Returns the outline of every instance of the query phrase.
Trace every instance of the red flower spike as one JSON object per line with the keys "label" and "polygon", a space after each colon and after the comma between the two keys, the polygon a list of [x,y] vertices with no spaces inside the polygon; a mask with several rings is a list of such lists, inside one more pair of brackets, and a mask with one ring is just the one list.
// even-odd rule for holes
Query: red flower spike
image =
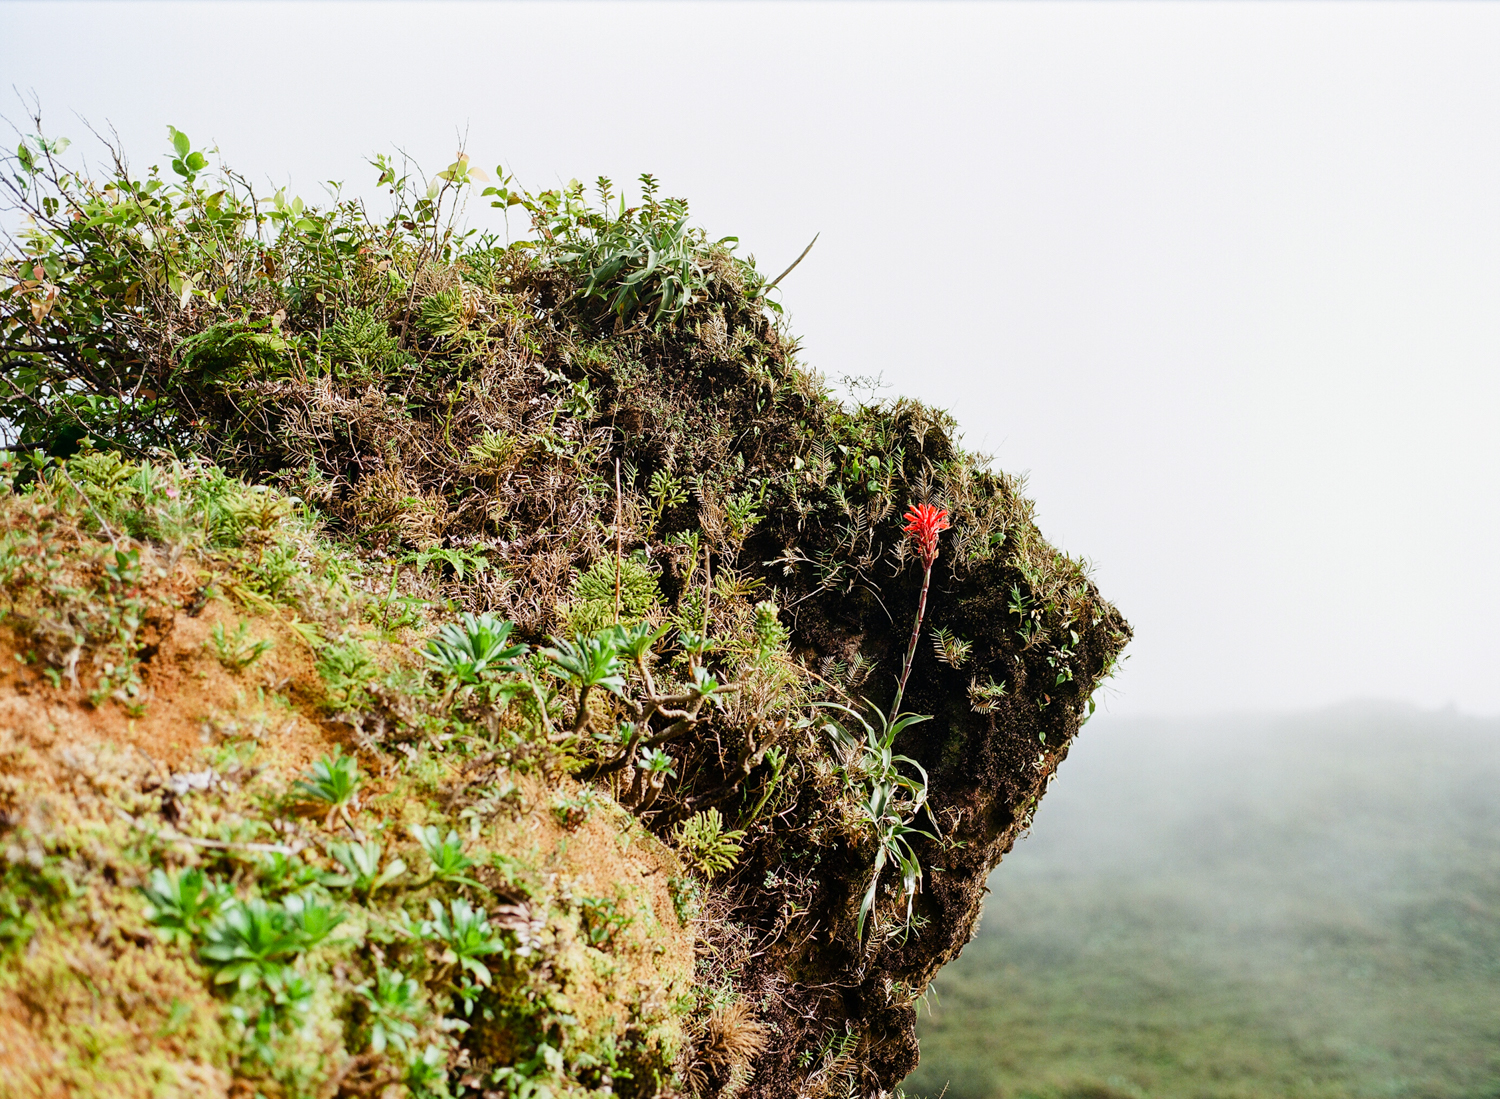
{"label": "red flower spike", "polygon": [[938,557],[938,537],[940,532],[949,528],[946,510],[924,503],[913,506],[903,517],[907,523],[903,531],[914,536],[925,567],[930,569]]}

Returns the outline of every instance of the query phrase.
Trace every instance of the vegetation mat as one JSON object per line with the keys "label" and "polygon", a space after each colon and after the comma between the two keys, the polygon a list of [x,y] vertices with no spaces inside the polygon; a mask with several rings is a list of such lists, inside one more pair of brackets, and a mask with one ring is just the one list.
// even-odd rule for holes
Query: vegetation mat
{"label": "vegetation mat", "polygon": [[[256,190],[175,129],[165,166],[135,173],[118,150],[103,172],[86,173],[38,122],[0,174],[22,229],[0,263],[0,468],[4,776],[0,980],[6,1087],[17,1093],[451,1096],[886,1096],[917,1063],[914,1003],[971,936],[986,877],[1025,827],[1131,633],[1085,568],[1043,539],[1021,484],[962,447],[949,415],[906,399],[844,403],[804,364],[780,314],[777,284],[643,176],[634,206],[607,180],[534,193],[462,156],[430,178],[395,157],[374,159],[384,212],[336,191],[325,205]],[[469,229],[463,210],[489,204],[524,226],[515,240]]]}

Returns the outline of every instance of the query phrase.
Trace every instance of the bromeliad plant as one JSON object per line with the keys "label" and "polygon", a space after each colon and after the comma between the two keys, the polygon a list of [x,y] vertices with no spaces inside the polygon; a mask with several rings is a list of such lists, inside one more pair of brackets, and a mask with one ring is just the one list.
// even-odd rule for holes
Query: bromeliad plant
{"label": "bromeliad plant", "polygon": [[[824,724],[852,782],[861,785],[860,808],[877,842],[870,881],[860,904],[856,935],[862,942],[864,927],[877,899],[880,877],[888,862],[900,868],[902,892],[906,903],[906,924],[909,928],[913,903],[924,874],[912,841],[918,837],[936,840],[936,836],[911,824],[924,809],[937,828],[927,801],[928,781],[925,770],[914,759],[893,753],[894,740],[905,730],[932,717],[899,711],[916,653],[925,614],[932,570],[937,559],[939,534],[949,526],[946,510],[924,502],[907,510],[904,532],[912,536],[924,568],[923,582],[909,642],[888,717],[868,704],[877,725],[852,708],[834,703],[820,704],[848,715],[849,723],[833,719]],[[921,776],[919,781],[901,773],[900,765],[912,766]],[[850,729],[855,724],[862,732],[857,737]]]}
{"label": "bromeliad plant", "polygon": [[[862,940],[865,923],[874,906],[881,875],[887,863],[894,863],[900,870],[908,926],[915,896],[920,888],[924,872],[911,841],[917,837],[936,839],[935,835],[910,824],[925,809],[932,820],[927,800],[928,782],[925,770],[913,759],[893,752],[894,741],[906,728],[932,719],[929,715],[903,714],[891,722],[873,708],[876,725],[849,707],[834,703],[821,703],[822,707],[843,712],[850,720],[829,719],[824,728],[841,756],[845,771],[851,782],[861,785],[860,808],[878,843],[871,878],[862,900],[857,923],[857,937]],[[920,781],[901,774],[900,765],[912,766],[920,775]],[[849,729],[856,724],[862,735],[856,736]]]}

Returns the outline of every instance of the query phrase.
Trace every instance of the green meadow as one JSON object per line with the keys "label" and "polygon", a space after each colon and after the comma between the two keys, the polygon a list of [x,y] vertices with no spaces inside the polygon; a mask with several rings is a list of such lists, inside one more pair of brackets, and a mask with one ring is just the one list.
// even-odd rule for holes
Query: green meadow
{"label": "green meadow", "polygon": [[922,1066],[905,1084],[907,1094],[952,1099],[1064,1099],[1256,1097],[1500,1097],[1500,721],[1390,707],[1352,706],[1291,718],[1147,722],[1100,718],[1084,730],[1026,837],[995,873],[979,935],[939,978],[920,1022]]}

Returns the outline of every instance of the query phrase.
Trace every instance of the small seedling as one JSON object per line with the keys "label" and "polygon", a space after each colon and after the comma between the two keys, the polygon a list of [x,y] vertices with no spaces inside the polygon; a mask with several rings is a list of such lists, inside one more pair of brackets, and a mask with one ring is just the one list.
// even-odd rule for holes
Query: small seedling
{"label": "small seedling", "polygon": [[362,780],[355,757],[344,755],[341,749],[336,749],[332,757],[326,756],[315,762],[305,776],[294,784],[294,789],[311,800],[328,806],[324,826],[330,826],[336,814],[348,821],[350,808],[355,805],[355,793]]}
{"label": "small seedling", "polygon": [[154,925],[163,941],[186,945],[196,938],[213,919],[228,896],[228,891],[195,868],[171,874],[153,869],[148,885],[141,889],[147,901],[144,912],[146,919]]}
{"label": "small seedling", "polygon": [[939,661],[955,668],[961,667],[968,661],[972,648],[972,643],[957,636],[943,627],[936,627],[933,632],[933,640],[934,654]]}
{"label": "small seedling", "polygon": [[976,678],[971,680],[967,692],[971,708],[975,713],[988,714],[996,711],[1006,694],[1006,684],[1002,681],[998,683],[991,678],[983,684]]}
{"label": "small seedling", "polygon": [[474,860],[464,854],[462,841],[457,831],[450,831],[444,837],[436,826],[421,827],[414,825],[409,830],[428,856],[430,863],[431,880],[450,882],[481,888],[481,884],[470,877],[466,876],[464,872],[474,865]]}
{"label": "small seedling", "polygon": [[677,778],[674,758],[659,748],[648,748],[643,750],[637,761],[637,790],[635,812],[643,812],[653,806],[665,785],[667,778]]}
{"label": "small seedling", "polygon": [[346,638],[336,643],[324,646],[319,650],[318,669],[327,689],[328,705],[335,710],[356,707],[364,697],[367,684],[379,675],[378,667],[363,644],[358,639]]}
{"label": "small seedling", "polygon": [[649,748],[642,751],[639,761],[639,769],[649,775],[655,776],[661,774],[675,778],[677,774],[673,757],[659,748]]}
{"label": "small seedling", "polygon": [[329,845],[328,853],[346,872],[323,877],[324,884],[331,887],[346,887],[367,898],[376,890],[394,880],[407,871],[405,861],[398,858],[388,863],[383,870],[379,869],[384,846],[375,840],[362,843],[334,843]]}
{"label": "small seedling", "polygon": [[253,640],[250,635],[248,622],[240,621],[233,635],[227,634],[222,623],[216,623],[212,629],[209,642],[219,662],[228,670],[238,673],[252,665],[263,655],[274,647],[274,643],[269,639]]}
{"label": "small seedling", "polygon": [[597,795],[590,787],[584,787],[576,795],[570,796],[561,792],[554,798],[551,807],[554,817],[561,826],[569,830],[574,830],[584,823],[599,801]]}
{"label": "small seedling", "polygon": [[650,525],[654,529],[663,514],[686,502],[688,496],[687,491],[680,480],[664,470],[658,470],[651,477],[648,488],[648,494],[652,501]]}
{"label": "small seedling", "polygon": [[140,552],[136,548],[125,551],[116,549],[104,565],[104,571],[113,584],[120,587],[131,587],[139,584],[141,580]]}
{"label": "small seedling", "polygon": [[495,954],[508,954],[508,948],[503,939],[497,935],[483,910],[475,910],[465,899],[453,899],[447,911],[436,898],[428,902],[433,918],[422,922],[420,930],[423,937],[438,940],[447,946],[442,961],[457,965],[481,985],[488,987],[493,979],[490,969],[478,959]]}
{"label": "small seedling", "polygon": [[224,501],[224,510],[244,541],[249,544],[262,546],[270,540],[273,530],[293,512],[293,501],[265,486],[255,486],[240,492]]}
{"label": "small seedling", "polygon": [[263,891],[270,893],[279,893],[307,887],[321,880],[322,875],[316,866],[310,864],[297,855],[290,855],[282,851],[261,852],[257,860],[257,878]]}
{"label": "small seedling", "polygon": [[703,899],[703,884],[696,878],[685,875],[671,877],[668,882],[668,889],[679,924],[685,927],[701,914]]}
{"label": "small seedling", "polygon": [[631,924],[632,916],[627,912],[622,912],[617,901],[611,898],[593,898],[585,897],[580,899],[581,916],[580,925],[592,947],[602,947],[612,942],[616,934]]}
{"label": "small seedling", "polygon": [[357,988],[359,995],[366,1001],[370,1034],[369,1048],[375,1053],[383,1053],[388,1045],[404,1054],[408,1048],[407,1043],[416,1037],[417,1029],[413,1021],[421,1016],[425,1006],[420,988],[415,980],[397,971],[379,967],[373,989],[368,982]]}
{"label": "small seedling", "polygon": [[754,510],[759,502],[754,493],[746,492],[730,496],[725,500],[725,509],[731,536],[742,541],[749,532],[763,517]]}
{"label": "small seedling", "polygon": [[760,796],[746,821],[747,826],[758,818],[760,813],[776,789],[784,771],[788,756],[784,748],[771,747],[766,751],[765,760],[771,770]]}
{"label": "small seedling", "polygon": [[419,574],[425,572],[430,563],[437,561],[453,569],[457,579],[461,582],[465,579],[467,570],[471,568],[476,574],[489,568],[489,560],[480,554],[468,550],[445,548],[434,548],[409,554],[401,558],[401,563],[414,563]]}

